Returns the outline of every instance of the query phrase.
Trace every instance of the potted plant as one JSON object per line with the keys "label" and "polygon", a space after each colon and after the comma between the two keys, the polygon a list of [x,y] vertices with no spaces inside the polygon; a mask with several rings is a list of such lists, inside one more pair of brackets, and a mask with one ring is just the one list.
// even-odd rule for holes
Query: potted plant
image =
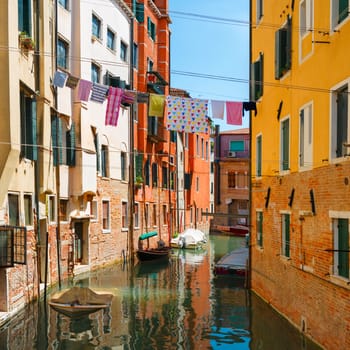
{"label": "potted plant", "polygon": [[136,176],[135,181],[135,186],[138,190],[139,189],[142,187],[143,181],[143,180],[142,176],[138,175],[140,176]]}
{"label": "potted plant", "polygon": [[21,48],[23,48],[27,50],[34,50],[35,48],[35,43],[33,39],[25,32],[20,32],[19,37],[19,41]]}

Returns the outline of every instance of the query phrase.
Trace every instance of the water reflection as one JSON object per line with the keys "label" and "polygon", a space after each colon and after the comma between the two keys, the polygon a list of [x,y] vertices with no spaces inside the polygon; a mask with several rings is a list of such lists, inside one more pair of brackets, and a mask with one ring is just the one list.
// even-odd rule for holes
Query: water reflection
{"label": "water reflection", "polygon": [[302,349],[315,350],[319,348],[307,340],[260,299],[243,288],[244,280],[235,279],[230,276],[213,276],[213,265],[222,255],[244,243],[244,239],[223,236],[211,237],[207,249],[200,251],[175,251],[169,262],[138,264],[134,267],[120,265],[91,273],[76,280],[75,285],[88,286],[94,290],[107,291],[113,294],[113,299],[110,307],[78,319],[71,319],[42,304],[33,304],[0,330],[0,343],[4,349],[138,349],[269,349]]}

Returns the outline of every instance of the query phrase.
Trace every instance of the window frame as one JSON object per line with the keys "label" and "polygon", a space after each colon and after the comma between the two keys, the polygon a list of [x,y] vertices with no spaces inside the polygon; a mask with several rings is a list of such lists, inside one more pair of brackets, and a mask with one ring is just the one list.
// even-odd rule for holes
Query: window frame
{"label": "window frame", "polygon": [[[68,222],[69,220],[68,216],[68,212],[69,200],[66,198],[60,198],[59,203],[60,210],[59,211],[59,218],[60,222]],[[64,204],[65,208],[62,207],[62,204]],[[63,209],[65,210],[62,210]]]}
{"label": "window frame", "polygon": [[275,79],[278,80],[282,78],[286,73],[290,71],[292,63],[292,22],[291,17],[288,17],[287,21],[284,26],[283,26],[275,32]]}
{"label": "window frame", "polygon": [[[113,52],[116,52],[116,32],[114,31],[109,27],[107,27],[106,40],[106,47]],[[111,39],[110,35],[114,36]],[[112,39],[112,41],[110,44],[110,40]]]}
{"label": "window frame", "polygon": [[[17,192],[8,192],[7,197],[7,206],[8,220],[8,224],[11,226],[20,226],[20,219],[21,215],[20,206],[20,194]],[[16,203],[12,202],[10,198],[16,199]],[[12,213],[14,213],[15,217],[12,217]]]}
{"label": "window frame", "polygon": [[290,237],[291,231],[291,213],[289,212],[282,212],[281,215],[281,255],[286,258],[290,260],[291,250],[290,252],[291,241]]}
{"label": "window frame", "polygon": [[101,176],[105,178],[107,178],[110,176],[109,161],[109,149],[108,145],[104,144],[101,144],[100,157],[101,155]]}
{"label": "window frame", "polygon": [[[31,193],[24,193],[23,196],[24,217],[24,225],[27,226],[33,226],[34,222],[33,207],[33,194]],[[29,201],[29,207],[27,204],[27,198]]]}
{"label": "window frame", "polygon": [[263,164],[262,159],[262,154],[263,140],[262,135],[261,133],[256,136],[256,177],[262,177],[262,166]]}
{"label": "window frame", "polygon": [[121,203],[121,223],[122,229],[123,231],[128,230],[128,210],[128,202],[124,200],[122,200]]}
{"label": "window frame", "polygon": [[123,62],[127,62],[128,60],[128,46],[122,39],[120,42],[120,58]]}
{"label": "window frame", "polygon": [[100,83],[101,79],[101,73],[102,69],[100,65],[99,65],[95,62],[91,62],[91,82],[94,83]]}
{"label": "window frame", "polygon": [[300,14],[299,17],[300,38],[306,37],[305,36],[309,33],[310,33],[313,27],[313,0],[302,0],[301,2],[300,0],[299,11]]}
{"label": "window frame", "polygon": [[308,103],[302,107],[299,111],[299,168],[303,170],[304,169],[309,169],[312,167],[313,157],[313,103]]}
{"label": "window frame", "polygon": [[111,227],[110,208],[110,200],[108,199],[102,199],[101,204],[101,215],[102,221],[101,219],[102,231],[103,233],[107,233],[111,232]]}
{"label": "window frame", "polygon": [[331,22],[332,30],[336,32],[337,27],[341,26],[349,17],[349,2],[350,1],[344,0],[347,1],[347,8],[346,12],[344,7],[343,14],[345,15],[341,16],[340,7],[340,1],[345,1],[343,0],[330,0],[332,1],[331,8]]}
{"label": "window frame", "polygon": [[70,0],[58,0],[58,4],[62,7],[67,10],[69,10],[69,4],[70,6],[69,1]]}
{"label": "window frame", "polygon": [[[349,263],[349,259],[350,255],[349,250],[349,218],[347,217],[332,218],[333,243],[333,250],[334,248],[333,257],[333,273],[335,276],[349,280],[350,276]],[[339,230],[339,227],[345,225],[345,231]]]}
{"label": "window frame", "polygon": [[102,22],[103,24],[101,17],[100,17],[95,13],[93,11],[92,16],[92,27],[91,29],[92,37],[97,39],[101,41],[102,37]]}
{"label": "window frame", "polygon": [[140,228],[140,204],[137,202],[135,202],[134,205],[134,228],[136,229]]}
{"label": "window frame", "polygon": [[[64,70],[68,70],[70,66],[69,65],[69,44],[66,40],[59,36],[57,39],[57,66],[62,69]],[[62,56],[61,54],[62,51]]]}
{"label": "window frame", "polygon": [[257,245],[259,248],[263,248],[263,211],[261,210],[257,210],[256,213],[256,239]]}

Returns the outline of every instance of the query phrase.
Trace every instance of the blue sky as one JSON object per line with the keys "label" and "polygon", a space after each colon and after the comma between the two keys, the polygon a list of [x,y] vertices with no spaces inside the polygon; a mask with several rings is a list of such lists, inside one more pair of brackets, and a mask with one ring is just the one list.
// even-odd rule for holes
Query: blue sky
{"label": "blue sky", "polygon": [[[188,91],[192,97],[197,98],[222,100],[227,101],[249,101],[249,86],[248,82],[249,76],[249,0],[169,0],[170,14],[172,20],[171,29],[171,86]],[[215,124],[219,124],[221,131],[242,128],[237,126],[229,125],[214,118]],[[248,127],[248,113],[244,114],[242,127]],[[210,79],[198,77],[198,75],[205,75],[216,76]],[[229,82],[217,78],[222,76],[229,78]],[[191,73],[190,77],[178,72]]]}

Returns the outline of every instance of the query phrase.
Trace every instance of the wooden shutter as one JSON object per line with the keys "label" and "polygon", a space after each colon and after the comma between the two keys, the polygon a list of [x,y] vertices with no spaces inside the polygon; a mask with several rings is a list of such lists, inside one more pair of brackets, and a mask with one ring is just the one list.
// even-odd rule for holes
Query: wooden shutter
{"label": "wooden shutter", "polygon": [[349,240],[348,219],[338,219],[338,251],[339,249],[338,258],[338,274],[343,277],[348,278],[349,278]]}
{"label": "wooden shutter", "polygon": [[143,178],[143,170],[142,172],[143,166],[143,153],[139,153],[135,155],[135,178],[139,177]]}
{"label": "wooden shutter", "polygon": [[299,145],[300,150],[299,157],[299,164],[300,166],[304,166],[305,147],[305,125],[304,110],[301,110],[300,113],[300,122],[299,129],[300,127],[299,138],[300,138]]}
{"label": "wooden shutter", "polygon": [[281,41],[281,30],[279,30],[275,32],[275,79],[278,80],[280,79],[281,75],[280,76],[281,66],[281,55],[280,53],[281,49],[280,45]]}
{"label": "wooden shutter", "polygon": [[68,132],[67,130],[67,165],[74,166],[76,165],[76,140],[75,129],[75,125],[76,124],[72,123],[71,128]]}
{"label": "wooden shutter", "polygon": [[189,173],[185,173],[184,180],[184,189],[186,190],[190,190],[191,188],[192,175]]}
{"label": "wooden shutter", "polygon": [[96,171],[99,172],[100,172],[101,168],[100,159],[100,152],[99,139],[98,134],[95,134],[94,136],[94,140],[96,155]]}
{"label": "wooden shutter", "polygon": [[284,121],[282,125],[282,170],[288,170],[289,168],[289,119],[288,119]]}
{"label": "wooden shutter", "polygon": [[348,8],[349,6],[348,1],[350,0],[339,0],[338,20],[338,24],[342,22],[348,15]]}
{"label": "wooden shutter", "polygon": [[262,137],[261,135],[257,137],[257,172],[256,176],[261,176],[262,174]]}
{"label": "wooden shutter", "polygon": [[343,143],[347,143],[348,125],[348,88],[346,87],[338,91],[337,96],[337,141],[336,156],[341,158],[344,154],[343,149]]}
{"label": "wooden shutter", "polygon": [[289,17],[287,22],[287,26],[285,32],[285,37],[286,46],[285,48],[286,52],[285,53],[286,57],[285,66],[285,70],[290,70],[291,66],[292,58],[292,21],[290,17]]}
{"label": "wooden shutter", "polygon": [[290,216],[289,214],[285,214],[284,217],[284,222],[285,228],[284,226],[285,234],[285,254],[283,254],[287,257],[290,257]]}
{"label": "wooden shutter", "polygon": [[144,21],[144,4],[142,3],[136,3],[136,18],[139,23],[143,23]]}

